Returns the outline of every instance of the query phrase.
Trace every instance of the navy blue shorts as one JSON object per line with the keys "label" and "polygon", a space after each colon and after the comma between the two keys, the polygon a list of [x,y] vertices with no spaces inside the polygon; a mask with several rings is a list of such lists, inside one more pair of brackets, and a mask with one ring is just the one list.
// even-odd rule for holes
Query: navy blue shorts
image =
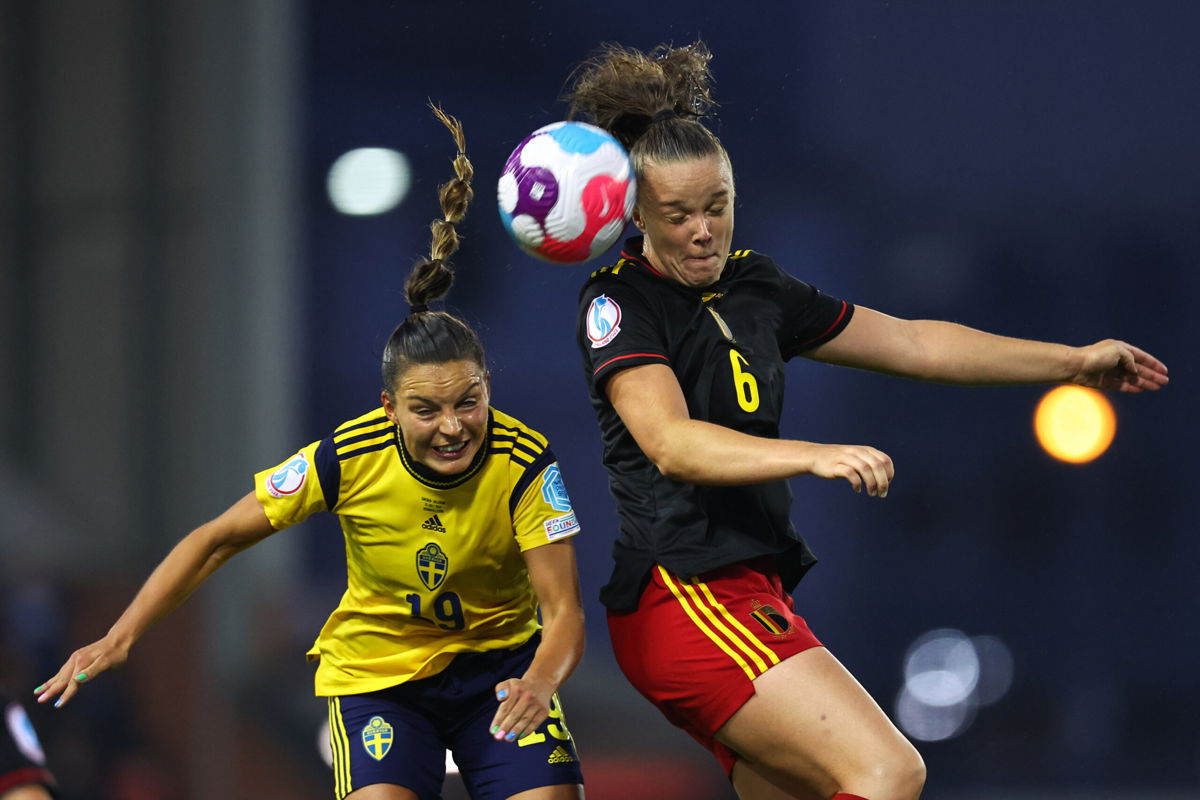
{"label": "navy blue shorts", "polygon": [[451,751],[472,799],[497,800],[541,786],[583,783],[577,753],[555,694],[549,717],[536,731],[515,742],[495,741],[489,730],[496,708],[495,685],[503,680],[523,675],[532,661],[540,636],[536,636],[516,649],[458,654],[447,669],[437,675],[371,693],[328,698],[336,798],[340,800],[353,790],[377,783],[391,783],[411,789],[422,800],[440,800],[445,773],[446,749]]}

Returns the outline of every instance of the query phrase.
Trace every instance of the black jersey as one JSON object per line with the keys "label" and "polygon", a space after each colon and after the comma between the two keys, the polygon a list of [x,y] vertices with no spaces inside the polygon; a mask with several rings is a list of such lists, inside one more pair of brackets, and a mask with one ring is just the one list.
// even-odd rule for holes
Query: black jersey
{"label": "black jersey", "polygon": [[0,727],[0,795],[19,786],[36,785],[44,787],[54,796],[55,790],[54,778],[45,765],[45,759],[36,733],[24,708],[18,703],[0,695],[0,711],[3,715],[3,723]]}
{"label": "black jersey", "polygon": [[683,390],[691,417],[757,436],[777,438],[784,394],[784,361],[839,334],[852,316],[854,306],[824,294],[784,272],[770,258],[747,249],[732,252],[719,281],[701,289],[688,287],[655,271],[643,257],[641,236],[628,241],[619,262],[594,273],[581,292],[577,335],[603,439],[604,459],[620,521],[620,534],[614,546],[615,567],[609,583],[601,590],[601,601],[613,610],[634,610],[652,564],[658,563],[680,576],[691,577],[725,565],[764,556],[774,556],[789,592],[815,559],[788,518],[792,496],[786,479],[730,488],[680,483],[663,476],[642,452],[605,396],[603,383],[618,370],[657,362],[671,367]]}

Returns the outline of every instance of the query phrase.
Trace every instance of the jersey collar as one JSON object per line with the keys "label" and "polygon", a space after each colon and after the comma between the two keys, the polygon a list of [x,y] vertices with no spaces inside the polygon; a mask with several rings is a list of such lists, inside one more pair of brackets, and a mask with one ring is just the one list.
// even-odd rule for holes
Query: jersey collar
{"label": "jersey collar", "polygon": [[640,235],[628,238],[622,247],[621,258],[644,268],[655,276],[688,293],[702,295],[706,293],[710,293],[728,277],[731,271],[730,264],[728,258],[719,279],[710,286],[698,288],[687,286],[656,269],[650,263],[644,254],[644,235]]}

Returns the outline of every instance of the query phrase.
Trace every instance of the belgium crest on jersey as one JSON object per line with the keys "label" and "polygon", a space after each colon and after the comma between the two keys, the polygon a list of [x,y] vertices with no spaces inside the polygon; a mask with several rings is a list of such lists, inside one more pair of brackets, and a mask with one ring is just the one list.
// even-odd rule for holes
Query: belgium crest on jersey
{"label": "belgium crest on jersey", "polygon": [[417,571],[421,581],[430,590],[436,590],[444,581],[448,572],[448,558],[439,546],[434,543],[430,543],[417,552],[416,559]]}
{"label": "belgium crest on jersey", "polygon": [[361,735],[364,748],[368,755],[377,761],[382,760],[390,750],[393,741],[394,731],[393,726],[379,716],[373,716],[362,730]]}

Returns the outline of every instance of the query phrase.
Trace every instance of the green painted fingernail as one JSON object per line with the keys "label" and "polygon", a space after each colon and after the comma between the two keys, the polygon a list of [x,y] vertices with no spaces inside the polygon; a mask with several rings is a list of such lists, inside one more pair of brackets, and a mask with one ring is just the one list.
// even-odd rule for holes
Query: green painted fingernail
{"label": "green painted fingernail", "polygon": [[41,693],[45,687],[43,686],[45,685],[40,685],[34,689],[34,693]]}
{"label": "green painted fingernail", "polygon": [[494,724],[491,728],[490,733],[494,734],[499,730],[499,726]]}
{"label": "green painted fingernail", "polygon": [[76,680],[79,681],[83,681],[87,680],[88,676],[87,673],[81,673],[76,676]]}

